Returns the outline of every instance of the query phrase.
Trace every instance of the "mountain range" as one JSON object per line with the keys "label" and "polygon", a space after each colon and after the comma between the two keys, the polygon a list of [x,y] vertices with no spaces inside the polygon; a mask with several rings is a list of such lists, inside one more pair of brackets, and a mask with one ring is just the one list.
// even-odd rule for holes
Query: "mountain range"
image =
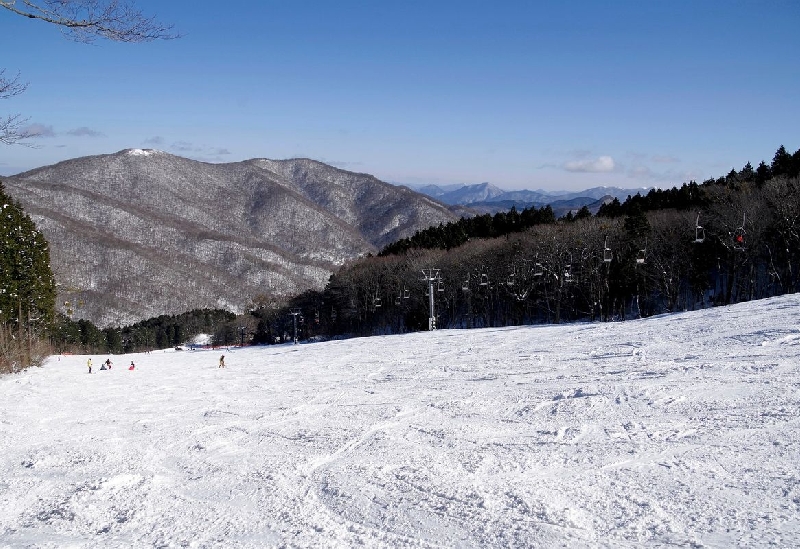
{"label": "mountain range", "polygon": [[257,159],[225,164],[204,163],[153,150],[129,149],[113,154],[76,158],[3,179],[8,194],[18,200],[48,240],[61,309],[102,326],[124,325],[163,314],[174,314],[197,308],[224,308],[240,312],[256,299],[270,300],[324,287],[333,271],[345,261],[378,251],[389,243],[432,225],[456,220],[459,216],[437,201],[408,189],[383,182],[370,175],[345,171],[308,159],[277,160]]}
{"label": "mountain range", "polygon": [[483,183],[471,185],[450,185],[446,186],[428,185],[408,186],[412,189],[452,206],[465,206],[478,213],[495,213],[508,210],[514,207],[519,210],[531,207],[541,208],[549,205],[558,218],[571,211],[574,213],[585,205],[592,213],[596,213],[602,203],[616,198],[623,202],[629,195],[646,194],[650,188],[627,189],[616,187],[596,187],[580,191],[565,191],[525,190],[507,191],[489,183]]}
{"label": "mountain range", "polygon": [[637,192],[611,188],[590,189],[579,193],[551,193],[543,191],[504,191],[488,183],[450,188],[428,186],[416,189],[385,183],[371,175],[346,171],[309,159],[271,160],[262,158],[223,164],[205,163],[150,149],[127,149],[116,153],[76,158],[4,178],[6,192],[20,202],[50,243],[51,266],[58,286],[59,310],[102,326],[121,326],[164,314],[176,314],[199,308],[223,308],[240,313],[255,302],[268,302],[325,286],[332,272],[345,262],[378,251],[388,244],[431,226],[456,220],[462,216],[551,204],[558,217],[588,204],[595,211],[604,200]]}

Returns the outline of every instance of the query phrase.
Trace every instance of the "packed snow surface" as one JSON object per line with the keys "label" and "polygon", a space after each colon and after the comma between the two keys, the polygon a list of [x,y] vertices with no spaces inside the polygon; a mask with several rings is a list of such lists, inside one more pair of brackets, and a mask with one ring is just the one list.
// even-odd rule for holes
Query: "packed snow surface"
{"label": "packed snow surface", "polygon": [[[629,547],[642,546],[727,547],[800,547],[800,295],[627,322],[437,332],[306,344],[210,351],[166,351],[115,357],[111,372],[96,369],[106,356],[94,355],[95,373],[88,375],[85,356],[52,357],[43,367],[0,378],[0,547]],[[224,351],[227,368],[217,367]]]}

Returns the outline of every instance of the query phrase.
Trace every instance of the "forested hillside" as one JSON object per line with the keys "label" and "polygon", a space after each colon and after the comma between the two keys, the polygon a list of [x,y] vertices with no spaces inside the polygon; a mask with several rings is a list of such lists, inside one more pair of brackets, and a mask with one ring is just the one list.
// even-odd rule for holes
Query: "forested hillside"
{"label": "forested hillside", "polygon": [[[719,178],[627,198],[607,204],[594,216],[584,214],[555,221],[547,218],[547,211],[534,209],[438,225],[384,248],[380,256],[349,263],[334,274],[323,292],[307,292],[290,303],[297,316],[289,315],[289,309],[256,309],[260,324],[255,340],[268,341],[287,337],[294,330],[293,321],[300,316],[300,337],[390,333],[428,329],[431,286],[437,327],[471,327],[582,320],[614,320],[730,303],[798,291],[800,284],[800,149],[791,155],[781,146],[770,164],[748,165]],[[523,224],[525,218],[538,221]]]}
{"label": "forested hillside", "polygon": [[57,310],[108,328],[166,314],[179,314],[188,310],[221,308],[244,312],[257,294],[283,300],[309,288],[322,289],[332,272],[348,259],[363,256],[431,224],[455,220],[457,216],[431,199],[364,174],[350,172],[307,159],[280,160],[255,159],[214,165],[153,150],[129,149],[117,153],[76,158],[6,178],[6,189],[34,220],[50,244],[53,274],[59,284]]}
{"label": "forested hillside", "polygon": [[250,313],[236,317],[221,312],[196,312],[154,319],[130,327],[98,329],[86,322],[66,324],[52,337],[59,345],[116,352],[175,345],[201,331],[213,334],[215,344],[272,343],[302,339],[394,333],[428,329],[432,301],[435,327],[460,328],[579,321],[609,321],[732,303],[799,291],[800,279],[800,150],[790,155],[781,146],[770,165],[763,162],[754,170],[750,164],[719,178],[629,197],[625,202],[610,201],[593,217],[587,210],[556,220],[548,208],[473,217],[431,227],[385,247],[380,255],[349,262],[332,275],[324,291],[308,291],[284,302],[258,301]]}

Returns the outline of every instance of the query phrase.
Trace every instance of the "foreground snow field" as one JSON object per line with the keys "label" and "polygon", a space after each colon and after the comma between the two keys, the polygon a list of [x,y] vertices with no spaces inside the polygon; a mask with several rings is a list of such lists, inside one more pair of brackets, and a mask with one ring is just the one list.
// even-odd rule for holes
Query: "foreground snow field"
{"label": "foreground snow field", "polygon": [[[85,356],[53,357],[41,368],[0,378],[0,547],[597,547],[630,547],[642,545],[792,547],[800,543],[800,296],[789,296],[728,307],[618,323],[449,331],[225,351],[227,369],[217,368],[220,351],[167,351],[115,357],[112,371],[96,371],[105,356],[94,355],[95,373],[88,375]],[[124,368],[134,359],[136,371]]]}

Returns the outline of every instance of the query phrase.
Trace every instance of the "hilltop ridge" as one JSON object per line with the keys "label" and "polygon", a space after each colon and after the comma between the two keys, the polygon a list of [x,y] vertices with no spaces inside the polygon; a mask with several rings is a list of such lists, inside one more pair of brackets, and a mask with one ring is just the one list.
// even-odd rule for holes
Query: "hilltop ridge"
{"label": "hilltop ridge", "polygon": [[445,205],[413,191],[385,183],[370,175],[350,172],[308,159],[273,160],[255,159],[225,164],[204,163],[153,149],[126,149],[116,153],[76,158],[4,178],[8,193],[21,203],[50,243],[52,269],[59,285],[59,303],[76,315],[102,325],[122,325],[153,316],[178,313],[195,308],[224,308],[239,312],[257,296],[279,297],[322,288],[335,268],[347,260],[378,251],[384,245],[428,226],[458,219]]}

